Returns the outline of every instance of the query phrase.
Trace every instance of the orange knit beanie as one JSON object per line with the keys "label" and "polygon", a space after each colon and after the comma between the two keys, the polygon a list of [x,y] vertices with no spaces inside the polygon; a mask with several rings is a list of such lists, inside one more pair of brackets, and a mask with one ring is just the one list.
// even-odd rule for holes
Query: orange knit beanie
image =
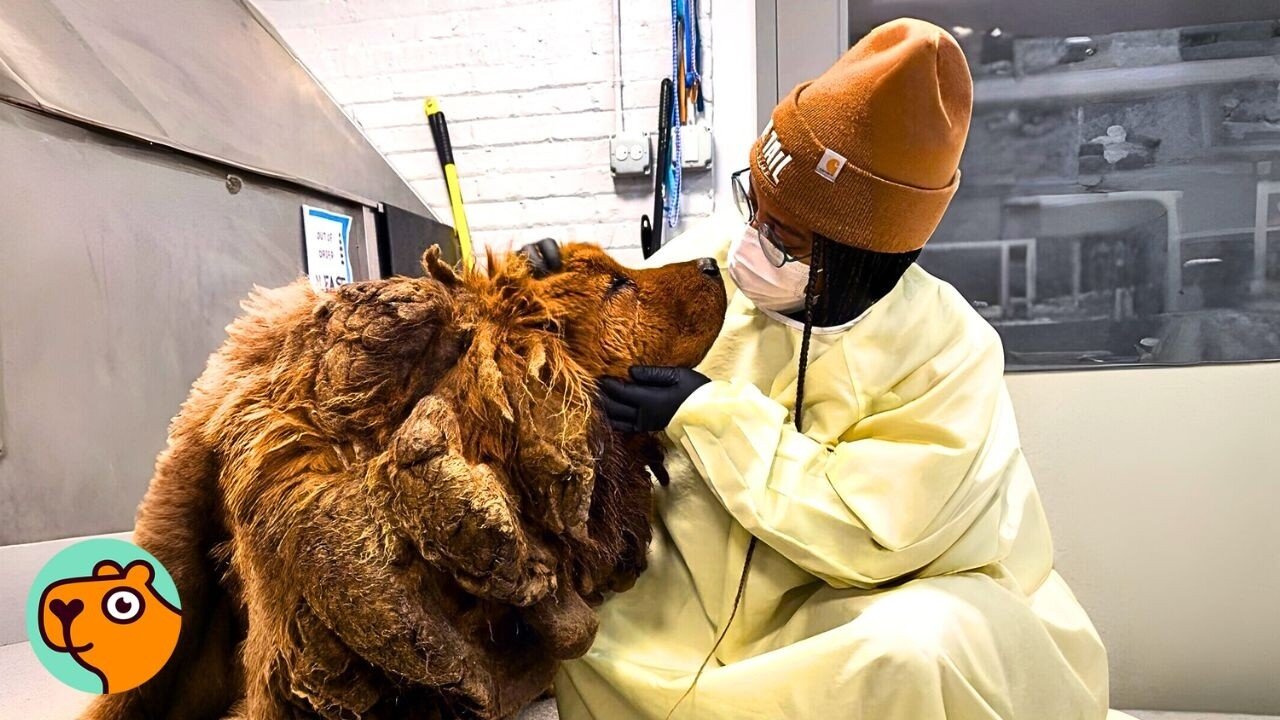
{"label": "orange knit beanie", "polygon": [[943,29],[921,20],[899,19],[874,29],[817,79],[799,85],[773,110],[771,122],[751,150],[751,179],[754,192],[810,230],[843,244],[882,253],[902,253],[922,248],[938,224],[959,184],[958,165],[969,127],[972,105],[972,81],[965,57],[955,40]]}

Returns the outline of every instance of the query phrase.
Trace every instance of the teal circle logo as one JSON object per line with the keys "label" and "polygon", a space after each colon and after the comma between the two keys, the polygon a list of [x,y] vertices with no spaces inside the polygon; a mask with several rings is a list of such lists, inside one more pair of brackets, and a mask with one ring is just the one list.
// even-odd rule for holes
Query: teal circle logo
{"label": "teal circle logo", "polygon": [[31,646],[43,666],[56,678],[70,687],[89,693],[104,694],[121,692],[137,687],[155,675],[168,660],[176,646],[181,625],[180,597],[171,576],[155,557],[134,544],[113,538],[97,538],[82,541],[60,551],[42,568],[29,592],[26,609],[26,627]]}

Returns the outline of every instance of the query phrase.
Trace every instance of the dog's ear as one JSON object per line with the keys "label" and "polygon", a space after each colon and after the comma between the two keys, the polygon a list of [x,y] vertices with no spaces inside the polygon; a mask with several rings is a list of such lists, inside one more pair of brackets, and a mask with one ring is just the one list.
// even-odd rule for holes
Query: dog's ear
{"label": "dog's ear", "polygon": [[451,287],[459,284],[459,278],[454,269],[443,260],[439,246],[433,245],[424,252],[421,261],[423,269],[427,276],[432,277],[446,286]]}
{"label": "dog's ear", "polygon": [[561,254],[557,241],[551,238],[545,238],[536,242],[525,245],[517,253],[527,259],[532,269],[533,278],[541,278],[561,270],[563,266]]}

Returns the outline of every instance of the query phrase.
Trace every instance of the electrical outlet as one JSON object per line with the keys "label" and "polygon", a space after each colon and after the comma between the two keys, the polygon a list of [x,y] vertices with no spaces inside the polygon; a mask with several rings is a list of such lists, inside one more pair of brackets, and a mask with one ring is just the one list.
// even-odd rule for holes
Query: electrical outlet
{"label": "electrical outlet", "polygon": [[683,169],[689,170],[701,170],[708,169],[712,166],[713,140],[710,126],[702,123],[679,126]]}
{"label": "electrical outlet", "polygon": [[646,133],[621,133],[610,138],[610,163],[613,176],[641,176],[650,174],[652,165],[650,140]]}

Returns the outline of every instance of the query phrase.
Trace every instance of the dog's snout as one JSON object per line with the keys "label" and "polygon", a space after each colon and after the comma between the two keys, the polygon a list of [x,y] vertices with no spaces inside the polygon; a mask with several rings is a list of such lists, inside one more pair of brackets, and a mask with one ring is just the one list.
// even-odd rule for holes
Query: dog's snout
{"label": "dog's snout", "polygon": [[696,260],[696,266],[702,274],[719,279],[720,274],[719,268],[715,259],[706,257]]}
{"label": "dog's snout", "polygon": [[73,619],[83,611],[84,605],[82,601],[78,599],[74,599],[69,603],[65,603],[59,599],[53,599],[49,604],[49,609],[65,626],[69,626]]}

